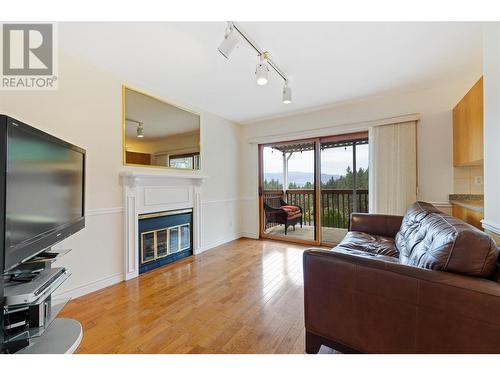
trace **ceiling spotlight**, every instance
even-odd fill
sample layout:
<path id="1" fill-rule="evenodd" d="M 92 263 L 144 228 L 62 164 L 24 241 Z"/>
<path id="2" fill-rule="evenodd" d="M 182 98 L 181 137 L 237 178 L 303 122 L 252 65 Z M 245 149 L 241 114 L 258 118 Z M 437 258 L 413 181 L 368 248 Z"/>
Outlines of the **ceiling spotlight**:
<path id="1" fill-rule="evenodd" d="M 258 85 L 262 86 L 267 84 L 268 82 L 268 75 L 269 69 L 267 63 L 267 53 L 264 53 L 260 55 L 260 61 L 257 65 L 256 70 L 256 81 Z"/>
<path id="2" fill-rule="evenodd" d="M 290 104 L 292 101 L 292 90 L 287 81 L 285 81 L 285 83 L 283 87 L 282 96 L 282 102 L 285 104 Z"/>
<path id="3" fill-rule="evenodd" d="M 292 102 L 292 89 L 288 85 L 288 79 L 285 73 L 270 56 L 269 52 L 260 48 L 248 33 L 247 34 L 237 22 L 228 21 L 228 28 L 227 26 L 224 39 L 217 50 L 226 58 L 228 58 L 232 52 L 238 45 L 240 41 L 247 44 L 256 52 L 260 59 L 255 71 L 257 85 L 262 86 L 267 85 L 269 81 L 269 73 L 271 69 L 283 80 L 284 84 L 282 92 L 282 101 L 284 104 L 288 104 Z"/>
<path id="4" fill-rule="evenodd" d="M 228 59 L 233 50 L 235 49 L 238 43 L 240 38 L 238 33 L 235 28 L 230 25 L 229 25 L 226 31 L 224 39 L 218 48 L 218 50 L 224 57 Z"/>
<path id="5" fill-rule="evenodd" d="M 137 131 L 137 137 L 139 138 L 143 138 L 144 136 L 144 134 L 143 123 L 140 123 L 139 121 L 137 128 L 136 133 Z"/>

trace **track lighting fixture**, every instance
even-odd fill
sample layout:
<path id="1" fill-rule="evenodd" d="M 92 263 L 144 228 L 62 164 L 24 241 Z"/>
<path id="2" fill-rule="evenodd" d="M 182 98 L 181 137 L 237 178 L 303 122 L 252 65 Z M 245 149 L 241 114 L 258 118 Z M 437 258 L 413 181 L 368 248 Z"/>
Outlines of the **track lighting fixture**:
<path id="1" fill-rule="evenodd" d="M 283 87 L 282 96 L 282 101 L 284 104 L 288 104 L 292 102 L 292 90 L 287 81 L 286 80 Z"/>
<path id="2" fill-rule="evenodd" d="M 134 119 L 128 118 L 127 118 L 124 120 L 138 124 L 137 125 L 136 132 L 136 136 L 139 138 L 144 138 L 144 130 L 143 123 Z"/>
<path id="3" fill-rule="evenodd" d="M 237 46 L 240 40 L 247 42 L 257 53 L 260 59 L 256 67 L 256 81 L 258 85 L 262 86 L 267 84 L 269 80 L 269 72 L 271 67 L 283 80 L 284 84 L 282 94 L 282 100 L 284 104 L 288 104 L 292 102 L 292 93 L 288 78 L 278 66 L 270 57 L 268 53 L 260 48 L 250 37 L 249 35 L 242 30 L 240 26 L 233 22 L 228 22 L 228 27 L 227 27 L 224 39 L 217 50 L 227 59 Z"/>
<path id="4" fill-rule="evenodd" d="M 267 63 L 267 53 L 263 53 L 265 54 L 260 55 L 260 62 L 257 64 L 256 69 L 256 83 L 261 86 L 266 85 L 268 82 L 268 75 L 269 69 Z"/>
<path id="5" fill-rule="evenodd" d="M 139 122 L 137 128 L 136 133 L 137 131 L 137 137 L 139 138 L 143 138 L 144 136 L 144 132 L 143 123 Z"/>
<path id="6" fill-rule="evenodd" d="M 229 24 L 226 30 L 225 36 L 224 39 L 218 48 L 218 50 L 224 57 L 228 59 L 233 50 L 236 48 L 240 39 L 240 35 L 232 25 L 233 24 Z"/>

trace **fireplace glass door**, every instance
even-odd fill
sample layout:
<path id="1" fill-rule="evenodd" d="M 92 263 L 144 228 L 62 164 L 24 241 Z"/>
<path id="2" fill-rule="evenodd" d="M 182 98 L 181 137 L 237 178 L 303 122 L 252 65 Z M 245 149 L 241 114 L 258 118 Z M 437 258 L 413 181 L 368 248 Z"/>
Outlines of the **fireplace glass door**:
<path id="1" fill-rule="evenodd" d="M 179 228 L 177 225 L 176 227 L 172 227 L 168 229 L 169 231 L 169 253 L 172 254 L 177 252 L 180 250 L 179 245 Z"/>
<path id="2" fill-rule="evenodd" d="M 143 263 L 149 262 L 155 259 L 155 231 L 150 231 L 152 232 L 146 232 L 141 234 L 141 242 L 142 246 L 141 250 L 142 262 Z"/>
<path id="3" fill-rule="evenodd" d="M 167 229 L 163 229 L 156 232 L 157 255 L 157 259 L 165 256 L 168 255 L 167 236 Z"/>
<path id="4" fill-rule="evenodd" d="M 142 273 L 191 255 L 193 254 L 192 223 L 192 209 L 187 209 L 183 210 L 169 211 L 139 215 L 139 253 L 140 265 L 139 272 Z"/>
<path id="5" fill-rule="evenodd" d="M 181 250 L 189 249 L 190 245 L 190 224 L 185 224 L 180 226 L 180 244 Z"/>

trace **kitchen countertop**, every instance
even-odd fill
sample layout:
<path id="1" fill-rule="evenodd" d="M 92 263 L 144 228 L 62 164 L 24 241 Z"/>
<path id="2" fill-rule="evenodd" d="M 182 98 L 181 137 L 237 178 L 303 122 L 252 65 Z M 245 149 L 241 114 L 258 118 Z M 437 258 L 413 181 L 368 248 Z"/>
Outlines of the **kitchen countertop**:
<path id="1" fill-rule="evenodd" d="M 455 194 L 451 194 L 449 198 L 450 203 L 456 205 L 478 212 L 483 213 L 484 211 L 484 195 Z"/>

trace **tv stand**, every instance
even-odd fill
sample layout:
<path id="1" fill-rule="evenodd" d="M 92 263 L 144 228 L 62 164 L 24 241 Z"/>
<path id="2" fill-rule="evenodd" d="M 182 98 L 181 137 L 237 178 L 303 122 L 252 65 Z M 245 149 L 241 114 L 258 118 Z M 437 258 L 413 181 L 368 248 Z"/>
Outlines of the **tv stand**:
<path id="1" fill-rule="evenodd" d="M 50 255 L 46 256 L 42 253 L 26 261 L 3 275 L 3 307 L 1 311 L 1 327 L 3 351 L 9 353 L 65 353 L 75 351 L 81 340 L 82 328 L 79 322 L 71 319 L 56 318 L 69 299 L 52 298 L 52 294 L 71 274 L 63 267 L 52 267 L 52 263 L 70 250 L 62 250 L 61 252 L 45 251 Z M 16 282 L 16 277 L 22 279 Z"/>
<path id="2" fill-rule="evenodd" d="M 70 354 L 75 352 L 81 342 L 83 335 L 82 325 L 77 321 L 73 319 L 63 318 L 56 318 L 43 335 L 32 339 L 30 345 L 16 352 L 16 354 Z"/>
<path id="3" fill-rule="evenodd" d="M 59 254 L 54 252 L 45 251 L 41 253 L 36 257 L 50 259 L 56 258 L 60 255 Z"/>

